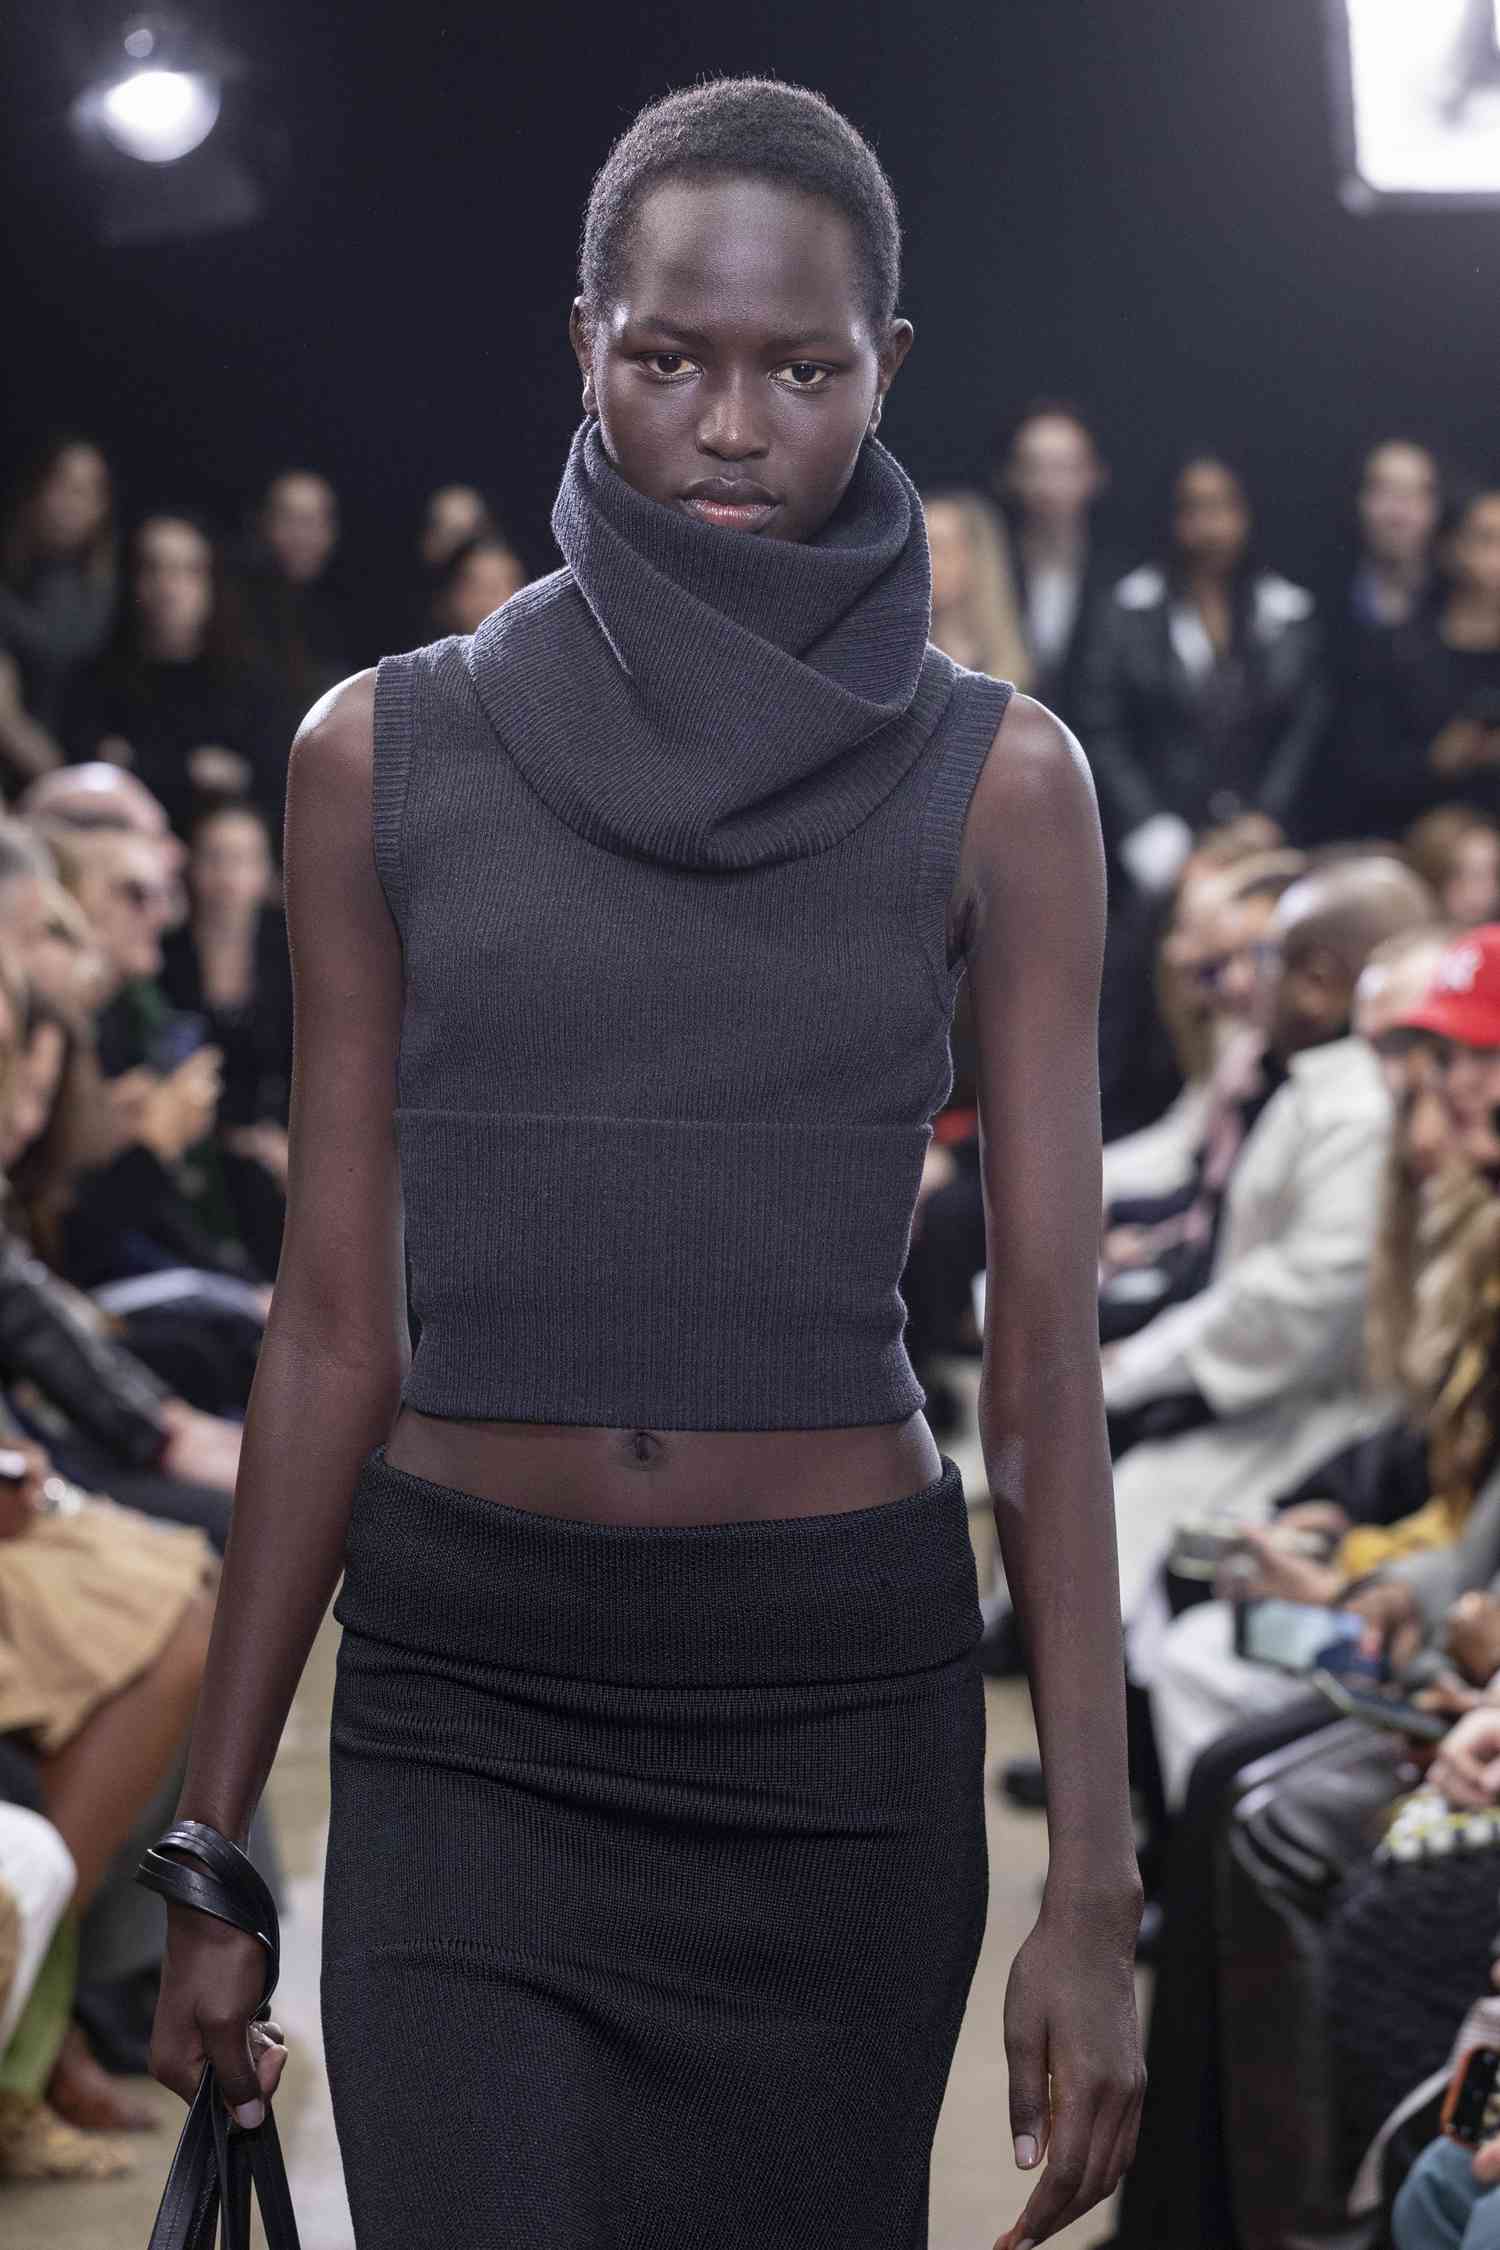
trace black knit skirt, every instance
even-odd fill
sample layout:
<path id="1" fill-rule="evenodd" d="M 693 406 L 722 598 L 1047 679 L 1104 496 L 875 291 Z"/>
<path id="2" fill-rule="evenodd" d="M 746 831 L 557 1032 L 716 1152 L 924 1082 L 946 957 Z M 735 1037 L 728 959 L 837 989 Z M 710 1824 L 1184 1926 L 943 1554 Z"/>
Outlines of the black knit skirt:
<path id="1" fill-rule="evenodd" d="M 394 1469 L 376 1447 L 360 1471 L 336 1616 L 342 1625 L 333 1713 L 321 1997 L 328 2075 L 359 2250 L 926 2250 L 931 2143 L 985 1923 L 988 1888 L 982 1781 L 984 1719 L 975 1568 L 956 1463 L 920 1492 L 849 1512 L 710 1526 L 617 1528 L 504 1505 Z"/>

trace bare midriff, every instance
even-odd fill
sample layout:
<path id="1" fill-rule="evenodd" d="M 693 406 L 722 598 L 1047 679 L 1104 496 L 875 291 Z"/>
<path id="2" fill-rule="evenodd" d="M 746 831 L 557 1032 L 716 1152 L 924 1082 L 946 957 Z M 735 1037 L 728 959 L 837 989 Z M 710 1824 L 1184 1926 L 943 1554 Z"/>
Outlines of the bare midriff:
<path id="1" fill-rule="evenodd" d="M 792 1517 L 863 1508 L 904 1497 L 936 1480 L 943 1464 L 939 1448 L 920 1409 L 901 1422 L 853 1427 L 736 1432 L 606 1427 L 449 1419 L 402 1406 L 383 1451 L 390 1466 L 484 1498 L 561 1517 L 631 1525 L 678 1525 Z"/>

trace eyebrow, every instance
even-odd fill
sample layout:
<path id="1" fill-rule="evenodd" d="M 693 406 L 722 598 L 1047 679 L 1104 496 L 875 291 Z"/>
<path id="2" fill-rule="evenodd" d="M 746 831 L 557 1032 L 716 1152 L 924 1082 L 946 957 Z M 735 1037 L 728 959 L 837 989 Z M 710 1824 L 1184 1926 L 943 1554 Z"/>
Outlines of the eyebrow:
<path id="1" fill-rule="evenodd" d="M 629 321 L 630 326 L 670 336 L 678 341 L 701 348 L 711 345 L 712 338 L 688 324 L 661 315 L 640 315 Z M 800 349 L 847 349 L 847 339 L 841 341 L 829 333 L 813 331 L 791 331 L 767 338 L 767 348 L 773 351 L 790 353 Z"/>

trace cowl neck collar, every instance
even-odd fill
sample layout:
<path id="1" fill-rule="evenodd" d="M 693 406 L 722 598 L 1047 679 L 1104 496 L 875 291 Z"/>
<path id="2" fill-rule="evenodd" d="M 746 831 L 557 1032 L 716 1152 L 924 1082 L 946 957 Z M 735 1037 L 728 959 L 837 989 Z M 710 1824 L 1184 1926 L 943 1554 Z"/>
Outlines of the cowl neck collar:
<path id="1" fill-rule="evenodd" d="M 849 487 L 830 521 L 808 542 L 779 541 L 709 525 L 633 489 L 611 465 L 592 419 L 575 434 L 551 521 L 567 567 L 516 596 L 482 624 L 466 648 L 469 667 L 487 716 L 529 783 L 567 825 L 606 848 L 700 869 L 746 867 L 820 852 L 850 832 L 891 792 L 921 752 L 951 691 L 953 672 L 929 647 L 930 565 L 920 501 L 908 477 L 880 441 L 866 438 Z"/>

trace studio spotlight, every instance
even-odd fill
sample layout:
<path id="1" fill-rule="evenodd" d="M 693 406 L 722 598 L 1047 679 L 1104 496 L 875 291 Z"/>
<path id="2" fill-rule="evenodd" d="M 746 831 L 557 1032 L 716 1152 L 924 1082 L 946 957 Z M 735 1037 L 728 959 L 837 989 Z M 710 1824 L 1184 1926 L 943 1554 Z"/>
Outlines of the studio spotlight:
<path id="1" fill-rule="evenodd" d="M 167 163 L 187 155 L 207 138 L 217 120 L 222 100 L 217 84 L 197 74 L 149 67 L 133 72 L 97 96 L 100 127 L 123 153 L 149 163 Z"/>
<path id="2" fill-rule="evenodd" d="M 267 172 L 280 163 L 284 137 L 275 119 L 263 116 L 244 60 L 209 32 L 202 7 L 192 14 L 165 6 L 101 29 L 79 56 L 71 119 L 100 234 L 112 246 L 181 239 L 249 223 L 261 214 Z"/>

